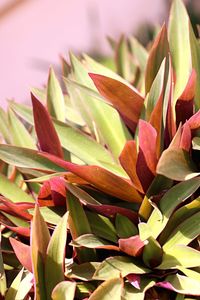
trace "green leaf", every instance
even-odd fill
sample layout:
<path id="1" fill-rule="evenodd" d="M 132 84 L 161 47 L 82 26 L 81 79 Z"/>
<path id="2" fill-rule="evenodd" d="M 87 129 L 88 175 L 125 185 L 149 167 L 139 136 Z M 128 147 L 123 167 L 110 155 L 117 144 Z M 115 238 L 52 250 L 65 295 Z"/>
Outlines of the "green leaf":
<path id="1" fill-rule="evenodd" d="M 114 162 L 113 161 L 113 160 L 110 153 L 101 145 L 91 138 L 90 138 L 85 134 L 84 134 L 80 131 L 71 127 L 64 123 L 55 120 L 54 122 L 53 122 L 62 146 L 63 147 L 75 155 L 87 164 L 92 164 L 103 165 L 103 161 L 110 163 Z"/>
<path id="2" fill-rule="evenodd" d="M 9 103 L 9 107 L 14 111 L 23 119 L 28 123 L 31 125 L 34 125 L 33 114 L 31 107 L 28 106 L 23 104 L 14 102 L 15 101 L 10 101 Z"/>
<path id="3" fill-rule="evenodd" d="M 195 150 L 200 150 L 200 137 L 194 137 L 192 141 L 192 148 Z"/>
<path id="4" fill-rule="evenodd" d="M 155 285 L 155 281 L 151 279 L 146 279 L 148 278 L 141 277 L 140 282 L 140 289 L 137 289 L 130 284 L 129 283 L 125 283 L 124 288 L 122 299 L 123 300 L 144 300 L 145 298 L 145 293 L 147 290 Z"/>
<path id="5" fill-rule="evenodd" d="M 128 136 L 130 137 L 128 132 L 120 118 L 118 113 L 115 109 L 103 102 L 98 101 L 82 92 L 81 95 L 87 110 L 92 117 L 93 125 L 97 126 L 97 131 L 100 132 L 100 135 L 105 143 L 111 151 L 115 159 L 117 160 L 119 155 L 121 152 L 126 141 Z M 71 60 L 74 71 L 74 75 L 77 82 L 86 86 L 90 88 L 95 89 L 92 81 L 88 75 L 88 71 L 78 60 L 75 56 L 71 56 Z"/>
<path id="6" fill-rule="evenodd" d="M 21 270 L 14 279 L 11 284 L 8 290 L 7 291 L 6 295 L 5 300 L 16 300 L 17 291 L 18 291 L 22 277 L 24 272 L 24 268 L 21 269 Z"/>
<path id="7" fill-rule="evenodd" d="M 45 207 L 40 207 L 40 212 L 45 221 L 46 222 L 55 225 L 57 225 L 60 221 L 65 212 L 65 208 L 63 207 L 47 207 L 43 206 Z M 32 214 L 33 214 L 34 210 L 33 209 L 29 209 L 29 213 Z"/>
<path id="8" fill-rule="evenodd" d="M 116 256 L 114 257 L 110 257 L 103 261 L 97 269 L 93 277 L 94 279 L 99 280 L 105 280 L 120 276 L 124 277 L 131 273 L 138 274 L 145 274 L 150 272 L 150 270 L 146 268 L 145 268 L 139 264 L 137 259 L 128 257 L 120 256 Z"/>
<path id="9" fill-rule="evenodd" d="M 155 107 L 163 89 L 164 79 L 165 69 L 166 59 L 164 59 L 160 66 L 160 67 L 157 74 L 156 75 L 154 81 L 153 81 L 148 95 L 147 98 L 146 116 L 147 120 L 149 120 L 154 108 Z"/>
<path id="10" fill-rule="evenodd" d="M 200 252 L 190 247 L 182 245 L 175 245 L 174 247 L 166 250 L 163 254 L 163 258 L 162 263 L 156 268 L 159 269 L 168 269 L 175 268 L 178 266 L 182 266 L 186 268 L 190 268 L 197 267 L 200 265 Z"/>
<path id="11" fill-rule="evenodd" d="M 165 287 L 173 291 L 175 291 L 181 294 L 194 295 L 196 296 L 200 295 L 200 289 L 199 291 L 200 281 L 198 280 L 196 280 L 192 278 L 177 274 L 173 275 L 170 275 L 166 277 L 164 282 L 157 283 L 157 286 L 164 287 Z"/>
<path id="12" fill-rule="evenodd" d="M 166 240 L 167 240 L 169 236 L 177 226 L 185 220 L 194 214 L 200 211 L 200 198 L 197 198 L 191 202 L 175 211 L 173 214 L 170 218 L 164 230 L 161 234 L 159 238 L 161 244 L 164 244 Z"/>
<path id="13" fill-rule="evenodd" d="M 5 111 L 0 107 L 0 132 L 6 142 L 6 143 L 10 143 L 11 141 L 11 137 L 9 129 L 8 118 L 8 117 Z"/>
<path id="14" fill-rule="evenodd" d="M 200 47 L 198 39 L 196 38 L 192 28 L 191 24 L 189 24 L 190 43 L 191 48 L 192 60 L 192 65 L 196 72 L 197 76 L 197 82 L 199 82 L 200 80 L 200 67 L 199 69 L 200 61 Z M 197 112 L 200 108 L 200 89 L 199 84 L 196 84 L 195 94 L 195 98 L 194 101 L 196 110 Z"/>
<path id="15" fill-rule="evenodd" d="M 115 220 L 115 224 L 117 233 L 120 238 L 128 238 L 132 236 L 134 236 L 138 234 L 138 230 L 136 226 L 130 220 L 130 219 L 125 216 L 118 214 L 117 213 Z"/>
<path id="16" fill-rule="evenodd" d="M 158 215 L 157 210 L 157 208 L 155 208 L 148 220 L 147 224 L 151 229 L 154 238 L 157 238 L 158 236 L 162 231 L 165 227 L 171 215 L 174 211 L 176 207 L 192 195 L 200 186 L 200 178 L 194 178 L 183 182 L 179 183 L 174 186 L 166 192 L 164 196 L 159 200 L 160 215 Z"/>
<path id="17" fill-rule="evenodd" d="M 62 218 L 55 229 L 48 245 L 47 252 L 47 254 L 45 264 L 45 275 L 46 289 L 47 299 L 50 299 L 51 295 L 53 289 L 59 282 L 64 281 L 65 277 L 64 276 L 64 269 L 63 267 L 64 265 L 65 249 L 67 237 L 67 229 L 68 213 L 66 213 Z"/>
<path id="18" fill-rule="evenodd" d="M 38 300 L 47 300 L 46 296 L 45 279 L 45 273 L 44 266 L 46 258 L 46 253 L 50 238 L 50 236 L 48 228 L 43 218 L 40 213 L 39 208 L 36 204 L 31 226 L 31 254 L 33 269 L 35 289 L 35 295 Z"/>
<path id="19" fill-rule="evenodd" d="M 25 298 L 31 289 L 33 285 L 33 274 L 29 272 L 27 272 L 24 277 L 21 281 L 17 291 L 16 298 L 11 298 L 10 300 L 12 299 L 13 300 L 13 299 L 18 300 L 25 299 Z"/>
<path id="20" fill-rule="evenodd" d="M 7 177 L 0 173 L 0 193 L 7 198 L 13 202 L 30 202 L 34 203 L 35 202 L 33 198 L 25 192 L 14 183 L 10 181 Z"/>
<path id="21" fill-rule="evenodd" d="M 0 147 L 0 159 L 1 159 L 7 163 L 13 165 L 17 167 L 23 168 L 36 169 L 44 171 L 54 171 L 58 172 L 67 171 L 64 169 L 56 165 L 47 159 L 39 155 L 39 152 L 31 149 L 23 148 L 9 145 L 5 145 L 1 144 Z"/>
<path id="22" fill-rule="evenodd" d="M 5 296 L 7 288 L 6 276 L 5 272 L 3 259 L 2 252 L 2 248 L 1 243 L 2 245 L 2 235 L 0 230 L 0 296 Z M 0 228 L 1 230 L 1 225 Z"/>
<path id="23" fill-rule="evenodd" d="M 147 63 L 145 77 L 145 81 L 146 95 L 150 90 L 153 82 L 160 68 L 162 61 L 163 63 L 164 58 L 168 56 L 169 48 L 169 46 L 167 36 L 167 29 L 165 24 L 164 24 L 156 38 L 150 51 Z"/>
<path id="24" fill-rule="evenodd" d="M 98 287 L 92 294 L 89 298 L 88 300 L 111 300 L 109 299 L 121 300 L 121 296 L 122 290 L 123 282 L 121 278 L 113 278 L 104 282 L 98 286 Z"/>
<path id="25" fill-rule="evenodd" d="M 184 150 L 180 149 L 169 148 L 163 152 L 158 163 L 157 168 L 157 173 L 165 176 L 171 179 L 178 181 L 182 181 L 190 179 L 199 175 L 200 173 L 195 168 L 195 166 L 191 160 L 188 153 Z"/>
<path id="26" fill-rule="evenodd" d="M 149 268 L 154 268 L 161 263 L 162 259 L 163 252 L 162 249 L 157 240 L 152 237 L 149 237 L 146 241 L 146 245 L 144 246 L 143 253 L 143 260 L 146 266 L 151 267 Z"/>
<path id="27" fill-rule="evenodd" d="M 198 212 L 194 214 L 190 217 L 185 220 L 173 230 L 165 244 L 163 246 L 164 251 L 166 251 L 176 245 L 181 245 L 179 244 L 186 245 L 187 245 L 200 234 L 200 213 L 198 210 Z"/>
<path id="28" fill-rule="evenodd" d="M 92 232 L 99 237 L 100 237 L 113 242 L 117 242 L 118 238 L 117 237 L 116 230 L 109 218 L 103 216 L 89 211 L 86 212 L 86 213 Z"/>
<path id="29" fill-rule="evenodd" d="M 28 131 L 22 123 L 17 117 L 15 113 L 10 109 L 8 114 L 9 118 L 9 126 L 12 137 L 13 145 L 22 147 L 27 148 L 33 149 L 37 149 L 36 146 L 35 142 L 31 136 Z"/>
<path id="30" fill-rule="evenodd" d="M 64 122 L 65 120 L 65 105 L 63 93 L 58 80 L 56 77 L 56 76 L 52 67 L 51 67 L 49 71 L 48 83 L 47 88 L 47 107 L 49 112 L 51 116 L 56 118 L 56 119 Z"/>
<path id="31" fill-rule="evenodd" d="M 80 236 L 85 234 L 89 234 L 91 233 L 91 229 L 86 215 L 78 199 L 72 194 L 68 191 L 67 196 L 67 206 L 69 213 L 69 225 L 71 234 L 73 239 L 75 239 Z M 90 261 L 95 261 L 96 255 L 94 250 L 92 249 L 81 249 L 78 251 L 81 262 Z"/>
<path id="32" fill-rule="evenodd" d="M 74 298 L 76 286 L 76 283 L 74 282 L 66 281 L 62 281 L 64 282 L 60 282 L 54 289 L 51 296 L 52 300 L 73 300 Z"/>
<path id="33" fill-rule="evenodd" d="M 133 56 L 136 60 L 142 72 L 146 71 L 145 70 L 148 57 L 148 53 L 147 51 L 142 44 L 140 44 L 138 40 L 133 37 L 130 37 L 129 41 L 130 43 L 130 48 Z"/>
<path id="34" fill-rule="evenodd" d="M 103 248 L 102 249 L 114 250 L 119 251 L 119 249 L 117 246 L 113 245 L 111 245 L 108 241 L 101 239 L 93 234 L 85 234 L 83 235 L 82 235 L 77 238 L 70 244 L 74 246 L 75 247 L 82 247 L 80 246 L 87 248 L 95 249 L 95 248 L 99 249 Z"/>
<path id="35" fill-rule="evenodd" d="M 85 281 L 93 280 L 92 279 L 93 275 L 97 268 L 100 264 L 101 263 L 95 262 L 86 262 L 88 263 L 78 264 L 74 264 L 71 266 L 70 264 L 69 270 L 67 273 L 67 277 L 74 279 L 79 279 Z"/>
<path id="36" fill-rule="evenodd" d="M 183 3 L 181 0 L 174 0 L 172 4 L 170 15 L 169 24 L 169 41 L 172 58 L 173 67 L 174 67 L 176 75 L 176 81 L 174 95 L 174 100 L 177 100 L 184 90 L 190 75 L 191 71 L 191 53 L 190 49 L 189 30 L 189 20 L 187 12 Z"/>

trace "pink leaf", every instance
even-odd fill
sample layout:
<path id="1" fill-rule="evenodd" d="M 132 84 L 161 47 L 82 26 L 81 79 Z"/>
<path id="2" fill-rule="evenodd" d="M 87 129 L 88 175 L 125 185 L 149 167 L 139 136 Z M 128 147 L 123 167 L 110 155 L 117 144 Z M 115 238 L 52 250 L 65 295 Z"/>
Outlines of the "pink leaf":
<path id="1" fill-rule="evenodd" d="M 139 235 L 137 235 L 132 237 L 124 239 L 118 239 L 119 245 L 120 250 L 131 256 L 138 256 L 142 253 L 143 247 L 144 249 L 145 243 L 140 239 Z"/>
<path id="2" fill-rule="evenodd" d="M 13 238 L 9 238 L 9 240 L 18 259 L 22 265 L 23 266 L 29 271 L 32 272 L 31 254 L 30 250 L 30 246 L 27 245 L 20 242 Z"/>

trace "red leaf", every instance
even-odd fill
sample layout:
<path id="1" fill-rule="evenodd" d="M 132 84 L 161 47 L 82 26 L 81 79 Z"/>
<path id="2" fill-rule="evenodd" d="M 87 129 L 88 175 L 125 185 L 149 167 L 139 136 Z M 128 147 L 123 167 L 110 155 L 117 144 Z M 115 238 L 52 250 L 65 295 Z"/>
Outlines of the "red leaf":
<path id="1" fill-rule="evenodd" d="M 137 174 L 136 170 L 137 156 L 138 158 L 137 151 L 136 143 L 133 139 L 132 141 L 128 141 L 125 145 L 122 152 L 121 153 L 119 159 L 120 163 L 126 172 L 129 176 L 133 184 L 133 185 L 139 192 L 144 193 L 143 189 Z"/>
<path id="2" fill-rule="evenodd" d="M 27 245 L 20 242 L 13 238 L 9 238 L 9 240 L 18 259 L 22 265 L 23 266 L 29 271 L 32 272 L 31 254 L 30 250 L 30 246 Z"/>
<path id="3" fill-rule="evenodd" d="M 156 152 L 156 142 L 157 134 L 155 129 L 148 122 L 141 120 L 139 122 L 139 151 L 136 168 L 137 168 L 137 173 L 144 190 L 145 191 L 147 190 L 153 179 L 156 172 L 157 159 Z"/>
<path id="4" fill-rule="evenodd" d="M 111 78 L 102 75 L 89 73 L 89 75 L 93 81 L 100 94 L 107 100 L 116 108 L 123 118 L 128 127 L 134 132 L 140 116 L 143 107 L 144 101 L 143 97 L 139 93 L 139 92 L 134 89 L 132 89 L 128 86 L 121 82 Z"/>
<path id="5" fill-rule="evenodd" d="M 119 245 L 120 250 L 131 256 L 139 256 L 142 252 L 143 248 L 145 245 L 145 243 L 140 239 L 139 235 L 138 235 L 124 239 L 118 239 Z"/>
<path id="6" fill-rule="evenodd" d="M 26 237 L 30 237 L 30 228 L 26 227 L 20 227 L 22 226 L 15 227 L 17 226 L 11 226 L 4 224 L 4 226 L 5 226 L 14 232 L 18 233 L 18 234 L 23 236 Z"/>
<path id="7" fill-rule="evenodd" d="M 190 126 L 189 127 L 188 122 L 186 122 L 183 127 L 181 138 L 180 144 L 180 148 L 182 148 L 184 150 L 189 152 L 191 147 L 191 142 L 192 138 Z"/>
<path id="8" fill-rule="evenodd" d="M 49 180 L 51 191 L 52 198 L 55 206 L 61 206 L 66 204 L 66 195 L 65 180 L 61 177 L 54 177 Z"/>
<path id="9" fill-rule="evenodd" d="M 191 130 L 194 130 L 200 128 L 200 110 L 195 114 L 188 120 L 188 124 L 189 124 Z"/>
<path id="10" fill-rule="evenodd" d="M 161 64 L 164 58 L 168 56 L 169 50 L 169 45 L 167 37 L 167 29 L 165 24 L 164 24 L 161 29 L 161 30 L 156 38 L 150 51 L 146 69 L 145 82 L 146 94 L 148 93 L 157 74 L 159 70 Z"/>
<path id="11" fill-rule="evenodd" d="M 31 215 L 26 211 L 29 209 L 33 208 L 34 206 L 34 204 L 26 203 L 14 203 L 8 200 L 9 199 L 5 199 L 2 197 L 0 197 L 0 203 L 1 201 L 6 208 L 7 206 L 7 209 L 3 209 L 5 208 L 1 207 L 2 211 L 3 210 L 10 213 L 14 214 L 14 215 L 22 217 L 23 219 L 30 220 L 32 219 L 32 215 Z"/>
<path id="12" fill-rule="evenodd" d="M 100 190 L 112 196 L 114 196 L 130 202 L 141 202 L 142 198 L 132 185 L 127 181 L 116 175 L 100 167 L 96 166 L 81 166 L 65 161 L 54 156 L 46 153 L 40 153 L 40 155 L 47 158 L 56 164 L 65 168 L 82 178 Z"/>
<path id="13" fill-rule="evenodd" d="M 31 93 L 32 102 L 35 127 L 40 147 L 41 150 L 52 154 L 61 158 L 63 158 L 63 153 L 59 139 L 54 127 L 50 116 L 47 110 L 46 109 L 35 96 Z"/>

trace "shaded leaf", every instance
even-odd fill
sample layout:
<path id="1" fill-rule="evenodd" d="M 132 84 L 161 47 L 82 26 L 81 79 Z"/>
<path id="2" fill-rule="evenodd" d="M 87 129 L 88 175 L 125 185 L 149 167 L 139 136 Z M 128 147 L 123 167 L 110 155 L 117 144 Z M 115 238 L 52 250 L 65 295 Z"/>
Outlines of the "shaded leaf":
<path id="1" fill-rule="evenodd" d="M 130 221 L 131 220 L 127 217 L 118 213 L 117 212 L 115 219 L 115 225 L 117 233 L 120 238 L 128 238 L 132 236 L 134 236 L 138 234 L 138 230 L 134 223 Z"/>
<path id="2" fill-rule="evenodd" d="M 164 58 L 167 57 L 169 50 L 169 46 L 167 36 L 167 29 L 165 24 L 164 24 L 155 40 L 151 49 L 149 55 L 146 68 L 145 84 L 146 90 L 146 94 L 149 92 L 153 82 L 157 74 L 161 64 Z"/>

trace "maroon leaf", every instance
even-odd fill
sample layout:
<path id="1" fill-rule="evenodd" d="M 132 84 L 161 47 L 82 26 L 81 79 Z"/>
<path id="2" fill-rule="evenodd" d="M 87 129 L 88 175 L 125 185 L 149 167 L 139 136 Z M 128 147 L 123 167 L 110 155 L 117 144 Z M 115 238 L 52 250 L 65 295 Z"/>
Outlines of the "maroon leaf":
<path id="1" fill-rule="evenodd" d="M 196 74 L 195 70 L 193 70 L 187 84 L 185 89 L 181 96 L 179 98 L 176 104 L 176 121 L 177 127 L 182 121 L 182 124 L 186 122 L 193 114 L 194 108 L 194 100 L 196 84 Z"/>
<path id="2" fill-rule="evenodd" d="M 138 216 L 136 212 L 132 211 L 129 209 L 124 208 L 120 207 L 118 207 L 111 205 L 97 205 L 87 204 L 87 205 L 91 210 L 96 212 L 104 216 L 111 218 L 116 216 L 116 214 L 120 214 L 127 217 L 128 218 L 134 223 L 137 224 L 138 222 Z"/>
<path id="3" fill-rule="evenodd" d="M 40 155 L 47 158 L 56 164 L 66 169 L 90 183 L 100 190 L 112 196 L 114 196 L 130 202 L 141 202 L 142 198 L 133 186 L 127 181 L 116 175 L 100 167 L 96 166 L 81 166 L 62 160 L 55 156 L 45 153 L 40 153 Z"/>
<path id="4" fill-rule="evenodd" d="M 125 145 L 122 152 L 121 153 L 119 158 L 120 162 L 120 163 L 126 172 L 129 176 L 133 184 L 133 185 L 139 192 L 144 193 L 142 186 L 139 179 L 136 171 L 137 157 L 138 157 L 137 152 L 137 148 L 136 143 L 133 139 L 132 141 L 128 141 Z"/>
<path id="5" fill-rule="evenodd" d="M 126 276 L 128 280 L 135 288 L 140 290 L 140 280 L 141 282 L 140 277 L 140 275 L 136 274 L 130 274 Z"/>
<path id="6" fill-rule="evenodd" d="M 54 127 L 50 116 L 47 110 L 46 109 L 35 96 L 31 93 L 32 102 L 35 127 L 40 147 L 41 150 L 52 154 L 61 158 L 63 158 L 63 153 L 59 139 Z"/>
<path id="7" fill-rule="evenodd" d="M 143 107 L 144 101 L 143 97 L 139 93 L 137 90 L 131 88 L 123 83 L 119 81 L 102 75 L 89 73 L 89 74 L 100 94 L 107 100 L 116 108 L 123 118 L 128 127 L 134 132 L 140 116 Z"/>
<path id="8" fill-rule="evenodd" d="M 138 256 L 142 253 L 143 247 L 144 249 L 145 243 L 140 239 L 139 235 L 138 235 L 124 239 L 119 239 L 118 242 L 119 242 L 119 246 L 120 250 L 131 256 Z"/>
<path id="9" fill-rule="evenodd" d="M 164 58 L 168 56 L 169 50 L 169 45 L 167 37 L 167 29 L 165 24 L 164 24 L 161 29 L 161 30 L 156 38 L 150 51 L 146 69 L 145 82 L 146 95 L 148 93 L 157 74 L 161 64 Z"/>
<path id="10" fill-rule="evenodd" d="M 20 242 L 13 238 L 9 238 L 9 240 L 18 259 L 22 265 L 23 266 L 29 271 L 32 272 L 31 254 L 30 250 L 30 246 L 27 245 Z"/>
<path id="11" fill-rule="evenodd" d="M 66 201 L 66 195 L 65 180 L 61 177 L 54 177 L 49 180 L 51 191 L 52 198 L 55 206 L 65 205 Z"/>

